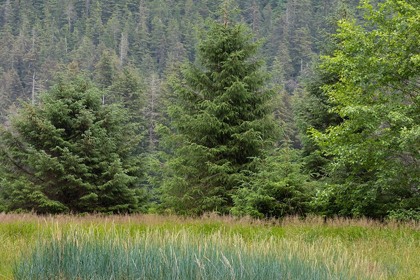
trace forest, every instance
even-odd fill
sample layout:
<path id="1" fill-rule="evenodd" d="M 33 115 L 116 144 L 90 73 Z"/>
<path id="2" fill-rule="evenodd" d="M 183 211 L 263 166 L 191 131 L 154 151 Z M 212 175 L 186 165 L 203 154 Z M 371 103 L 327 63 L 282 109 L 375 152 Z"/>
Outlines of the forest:
<path id="1" fill-rule="evenodd" d="M 381 220 L 420 220 L 420 79 L 420 2 L 389 0 L 165 0 L 0 0 L 0 212 L 51 214 L 82 213 L 139 213 L 199 216 L 208 213 L 258 218 L 281 218 L 292 215 L 304 216 L 371 218 Z"/>

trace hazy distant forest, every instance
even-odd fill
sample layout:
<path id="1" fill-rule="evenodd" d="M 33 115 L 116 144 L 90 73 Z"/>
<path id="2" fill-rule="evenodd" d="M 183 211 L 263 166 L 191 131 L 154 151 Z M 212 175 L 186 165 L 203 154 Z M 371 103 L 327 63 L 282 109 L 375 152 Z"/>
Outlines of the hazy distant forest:
<path id="1" fill-rule="evenodd" d="M 142 212 L 199 215 L 206 212 L 279 218 L 288 215 L 309 215 L 411 219 L 420 219 L 420 68 L 420 1 L 296 0 L 45 0 L 0 0 L 0 212 L 75 213 L 93 212 L 122 213 Z"/>

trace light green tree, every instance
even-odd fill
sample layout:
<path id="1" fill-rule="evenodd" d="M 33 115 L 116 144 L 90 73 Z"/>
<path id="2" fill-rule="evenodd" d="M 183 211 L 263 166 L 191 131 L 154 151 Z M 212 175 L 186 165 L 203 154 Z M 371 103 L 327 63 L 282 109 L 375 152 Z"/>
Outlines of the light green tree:
<path id="1" fill-rule="evenodd" d="M 341 42 L 334 54 L 326 57 L 322 67 L 326 70 L 339 76 L 336 81 L 323 87 L 334 107 L 331 111 L 338 114 L 343 120 L 340 124 L 330 127 L 324 132 L 313 130 L 313 139 L 324 148 L 326 154 L 334 157 L 333 165 L 335 171 L 345 168 L 347 176 L 343 185 L 328 188 L 320 195 L 339 207 L 341 215 L 354 215 L 385 216 L 388 210 L 417 208 L 420 201 L 419 179 L 420 175 L 420 90 L 419 86 L 420 60 L 418 41 L 420 34 L 420 3 L 416 1 L 404 1 L 388 0 L 374 8 L 369 1 L 363 1 L 363 7 L 366 11 L 367 24 L 362 26 L 351 20 L 341 20 L 337 38 Z"/>

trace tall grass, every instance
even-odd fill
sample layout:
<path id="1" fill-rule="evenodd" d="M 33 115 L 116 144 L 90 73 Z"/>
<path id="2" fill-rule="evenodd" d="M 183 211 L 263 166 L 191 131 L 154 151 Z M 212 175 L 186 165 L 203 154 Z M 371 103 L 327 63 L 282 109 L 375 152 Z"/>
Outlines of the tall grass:
<path id="1" fill-rule="evenodd" d="M 420 279 L 420 232 L 417 224 L 382 224 L 366 219 L 355 220 L 337 219 L 325 221 L 318 218 L 301 219 L 292 217 L 281 221 L 264 221 L 245 218 L 206 216 L 199 219 L 148 215 L 122 216 L 99 216 L 91 215 L 84 217 L 67 216 L 45 217 L 30 215 L 10 215 L 0 214 L 0 279 L 405 279 Z"/>
<path id="2" fill-rule="evenodd" d="M 255 242 L 251 241 L 246 242 L 240 235 L 226 235 L 219 231 L 209 234 L 198 234 L 184 229 L 178 232 L 164 231 L 145 231 L 132 237 L 129 233 L 110 231 L 104 239 L 92 227 L 85 230 L 77 226 L 71 231 L 64 233 L 59 232 L 52 240 L 38 242 L 28 258 L 23 258 L 15 268 L 14 275 L 17 279 L 181 279 L 185 280 L 194 279 L 302 279 L 356 279 L 356 275 L 351 274 L 355 271 L 347 266 L 341 266 L 339 270 L 334 270 L 322 260 L 307 259 L 307 254 L 300 255 L 311 248 L 303 248 L 294 243 L 282 242 L 273 238 L 260 239 Z"/>

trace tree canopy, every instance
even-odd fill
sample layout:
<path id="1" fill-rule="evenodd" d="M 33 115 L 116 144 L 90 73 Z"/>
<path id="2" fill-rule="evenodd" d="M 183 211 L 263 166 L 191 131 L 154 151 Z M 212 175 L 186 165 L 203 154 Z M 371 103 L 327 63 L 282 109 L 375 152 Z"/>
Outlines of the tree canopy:
<path id="1" fill-rule="evenodd" d="M 323 68 L 333 75 L 338 75 L 338 79 L 333 83 L 324 85 L 324 89 L 332 103 L 336 104 L 332 110 L 344 120 L 339 124 L 329 127 L 326 132 L 313 130 L 313 137 L 319 145 L 323 146 L 327 154 L 334 157 L 333 165 L 336 171 L 344 168 L 348 175 L 341 186 L 332 189 L 336 198 L 335 203 L 339 204 L 340 213 L 350 215 L 384 216 L 390 209 L 408 209 L 418 207 L 420 200 L 419 177 L 420 123 L 419 90 L 420 58 L 418 49 L 420 5 L 417 1 L 403 1 L 387 0 L 376 9 L 367 1 L 363 1 L 367 23 L 363 26 L 352 20 L 344 20 L 340 22 L 337 37 L 341 42 L 333 55 L 324 57 Z"/>

